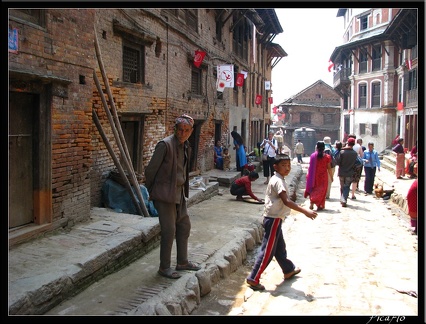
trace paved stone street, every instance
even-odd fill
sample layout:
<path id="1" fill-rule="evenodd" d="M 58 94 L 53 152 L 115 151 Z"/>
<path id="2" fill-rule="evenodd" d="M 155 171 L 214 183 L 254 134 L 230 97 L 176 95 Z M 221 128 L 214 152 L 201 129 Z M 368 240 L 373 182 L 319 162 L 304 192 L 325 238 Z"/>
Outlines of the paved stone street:
<path id="1" fill-rule="evenodd" d="M 212 295 L 204 297 L 212 302 L 216 300 L 222 305 L 226 304 L 227 294 L 233 301 L 227 300 L 232 306 L 228 308 L 227 315 L 317 315 L 367 315 L 418 316 L 418 299 L 410 295 L 411 291 L 417 293 L 418 281 L 418 266 L 417 235 L 412 235 L 407 225 L 406 216 L 388 200 L 384 200 L 358 193 L 356 201 L 349 199 L 347 208 L 341 207 L 339 200 L 340 189 L 337 177 L 332 186 L 331 198 L 326 201 L 326 207 L 315 220 L 310 220 L 302 214 L 294 212 L 284 222 L 283 229 L 289 258 L 302 269 L 301 273 L 290 279 L 284 281 L 282 272 L 274 258 L 260 279 L 262 283 L 266 287 L 266 291 L 254 291 L 244 284 L 256 256 L 255 251 L 247 264 L 231 276 L 228 282 L 220 282 L 217 300 Z M 197 309 L 193 315 L 209 312 L 209 303 L 201 303 L 206 309 Z M 226 288 L 239 281 L 241 289 L 231 292 Z M 298 197 L 303 201 L 303 187 L 299 187 Z M 305 200 L 304 205 L 309 207 L 309 200 Z M 359 186 L 363 187 L 363 177 Z"/>

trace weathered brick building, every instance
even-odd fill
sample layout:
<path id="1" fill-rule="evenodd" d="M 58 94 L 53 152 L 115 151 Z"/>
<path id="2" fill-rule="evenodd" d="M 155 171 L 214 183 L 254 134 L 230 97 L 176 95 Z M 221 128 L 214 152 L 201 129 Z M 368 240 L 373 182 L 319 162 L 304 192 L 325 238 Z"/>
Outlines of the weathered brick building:
<path id="1" fill-rule="evenodd" d="M 122 159 L 120 146 L 115 137 L 104 103 L 109 101 L 109 109 L 115 106 L 134 170 L 142 176 L 156 144 L 162 138 L 172 133 L 175 118 L 185 112 L 195 118 L 195 130 L 190 139 L 193 150 L 190 169 L 204 171 L 213 168 L 213 148 L 215 140 L 220 139 L 224 145 L 231 144 L 230 132 L 235 128 L 243 137 L 249 150 L 263 137 L 270 124 L 269 91 L 264 84 L 271 79 L 271 67 L 286 54 L 280 46 L 272 43 L 274 36 L 283 31 L 273 9 L 9 9 L 9 113 L 11 124 L 9 135 L 9 163 L 14 166 L 9 171 L 9 203 L 10 243 L 15 244 L 49 231 L 89 219 L 91 206 L 102 206 L 101 195 L 102 185 L 116 165 L 94 120 L 98 116 L 105 137 L 118 159 Z M 218 65 L 232 65 L 235 77 L 241 72 L 247 75 L 244 85 L 217 91 L 217 69 Z M 195 50 L 207 53 L 199 68 L 194 65 Z M 99 58 L 95 50 L 95 43 L 99 46 Z M 104 94 L 98 92 L 97 79 Z M 114 99 L 109 100 L 109 91 Z M 108 82 L 104 84 L 104 74 Z"/>
<path id="2" fill-rule="evenodd" d="M 282 128 L 285 133 L 284 138 L 285 144 L 292 149 L 297 141 L 295 131 L 302 128 L 311 129 L 313 136 L 310 147 L 305 147 L 305 154 L 308 155 L 314 151 L 316 141 L 323 140 L 324 136 L 329 136 L 333 141 L 339 140 L 340 118 L 340 96 L 333 88 L 321 80 L 319 80 L 288 99 L 279 105 L 280 112 L 286 115 L 277 123 L 273 127 Z"/>

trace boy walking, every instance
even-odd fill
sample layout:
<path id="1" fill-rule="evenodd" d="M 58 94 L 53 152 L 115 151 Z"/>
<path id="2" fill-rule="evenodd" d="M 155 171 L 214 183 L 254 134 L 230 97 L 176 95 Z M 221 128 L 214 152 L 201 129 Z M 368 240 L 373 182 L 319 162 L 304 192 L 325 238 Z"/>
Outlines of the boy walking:
<path id="1" fill-rule="evenodd" d="M 291 260 L 287 259 L 287 255 L 286 246 L 282 231 L 282 222 L 290 213 L 291 209 L 301 212 L 307 217 L 313 220 L 318 215 L 315 211 L 303 208 L 289 199 L 287 185 L 284 177 L 290 173 L 291 167 L 291 161 L 289 155 L 278 155 L 274 158 L 273 165 L 275 172 L 267 186 L 265 194 L 265 201 L 263 215 L 263 226 L 265 230 L 260 249 L 253 268 L 250 274 L 246 279 L 247 284 L 254 290 L 263 290 L 266 288 L 259 282 L 262 274 L 271 261 L 273 257 L 275 257 L 284 274 L 284 279 L 289 279 L 295 275 L 300 273 L 301 269 L 295 266 Z"/>

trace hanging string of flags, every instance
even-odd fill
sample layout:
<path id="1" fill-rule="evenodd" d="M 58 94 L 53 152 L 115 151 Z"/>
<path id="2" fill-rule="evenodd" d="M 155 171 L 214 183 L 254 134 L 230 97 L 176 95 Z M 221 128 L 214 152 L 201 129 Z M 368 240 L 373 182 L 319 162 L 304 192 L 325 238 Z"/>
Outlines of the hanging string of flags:
<path id="1" fill-rule="evenodd" d="M 234 88 L 234 64 L 226 64 L 224 65 L 217 65 L 217 71 L 216 90 L 219 92 L 223 92 L 225 88 Z M 200 67 L 207 53 L 204 51 L 199 50 L 195 50 L 194 61 L 193 60 L 194 65 L 198 68 Z M 235 86 L 241 87 L 244 85 L 244 81 L 248 75 L 247 71 L 242 70 L 236 74 Z M 262 101 L 262 95 L 256 94 L 255 104 L 259 105 Z M 265 81 L 265 90 L 271 90 L 271 81 Z M 273 104 L 273 98 L 269 96 L 268 100 L 269 104 Z"/>

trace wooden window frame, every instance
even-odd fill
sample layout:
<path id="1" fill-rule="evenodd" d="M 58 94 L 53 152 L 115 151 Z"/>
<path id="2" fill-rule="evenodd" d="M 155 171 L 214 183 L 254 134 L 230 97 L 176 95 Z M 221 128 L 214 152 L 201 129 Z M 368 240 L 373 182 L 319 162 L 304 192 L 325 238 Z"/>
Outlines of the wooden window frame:
<path id="1" fill-rule="evenodd" d="M 373 82 L 371 85 L 371 107 L 380 107 L 381 91 L 381 86 L 380 82 Z"/>
<path id="2" fill-rule="evenodd" d="M 197 95 L 202 95 L 202 82 L 201 84 L 202 76 L 202 70 L 195 67 L 192 67 L 191 72 L 191 93 Z"/>
<path id="3" fill-rule="evenodd" d="M 359 100 L 358 104 L 358 108 L 367 108 L 367 85 L 364 83 L 358 85 L 358 100 Z"/>

